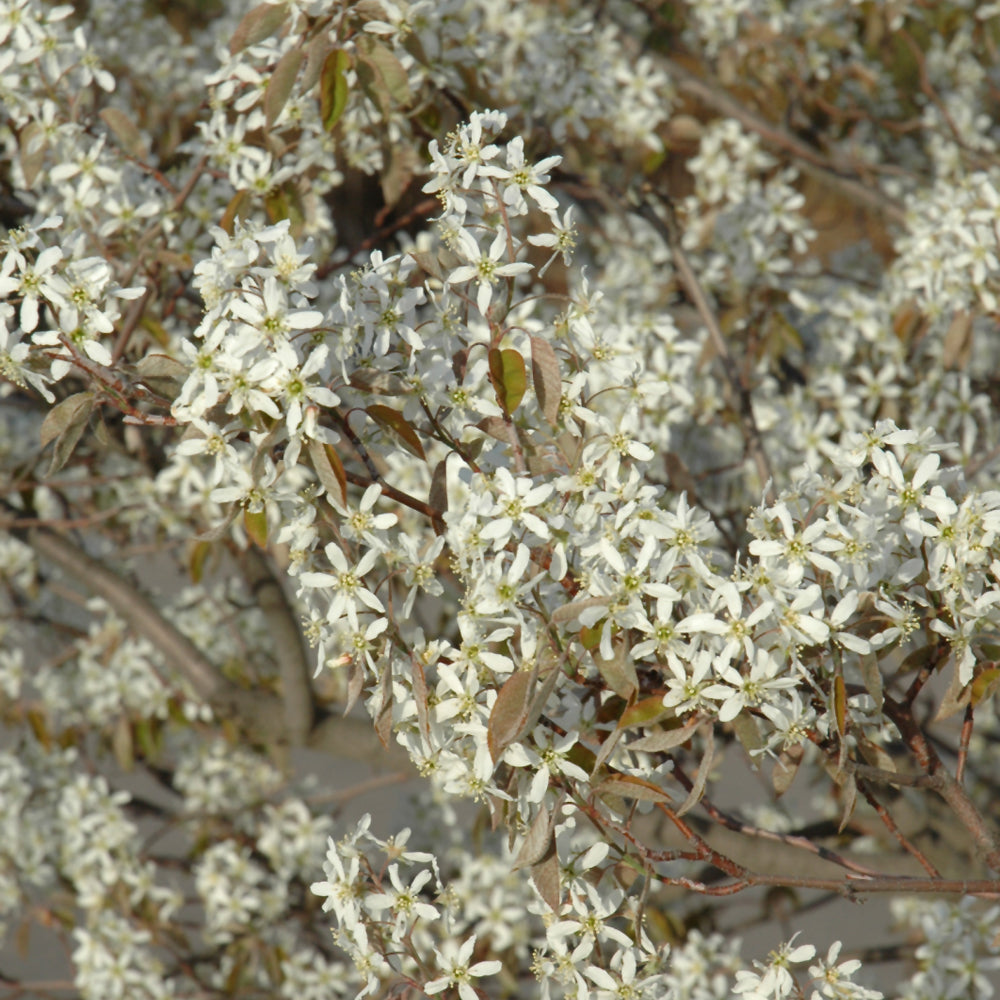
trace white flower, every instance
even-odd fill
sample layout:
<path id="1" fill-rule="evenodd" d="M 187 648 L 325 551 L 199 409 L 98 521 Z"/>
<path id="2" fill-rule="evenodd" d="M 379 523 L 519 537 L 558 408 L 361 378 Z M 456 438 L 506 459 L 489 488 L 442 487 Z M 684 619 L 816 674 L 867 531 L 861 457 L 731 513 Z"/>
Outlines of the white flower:
<path id="1" fill-rule="evenodd" d="M 704 692 L 704 696 L 722 701 L 717 715 L 721 722 L 731 721 L 746 707 L 759 707 L 769 702 L 774 694 L 796 686 L 798 679 L 787 675 L 785 666 L 767 650 L 756 649 L 750 671 L 744 674 L 730 665 L 716 670 L 720 683 L 709 688 Z"/>
<path id="2" fill-rule="evenodd" d="M 442 950 L 434 949 L 438 966 L 445 974 L 424 984 L 423 988 L 425 993 L 432 995 L 439 993 L 451 986 L 457 987 L 461 1000 L 478 1000 L 477 993 L 470 979 L 494 975 L 500 971 L 502 963 L 498 960 L 490 960 L 469 964 L 476 944 L 476 935 L 473 935 L 457 949 L 452 941 L 446 941 Z"/>
<path id="3" fill-rule="evenodd" d="M 447 284 L 454 285 L 475 279 L 478 284 L 476 303 L 481 314 L 486 315 L 493 295 L 493 287 L 501 277 L 511 277 L 531 270 L 531 263 L 499 263 L 506 251 L 508 238 L 506 232 L 502 230 L 496 234 L 488 250 L 484 251 L 470 232 L 463 229 L 458 234 L 457 250 L 469 263 L 458 267 L 448 275 Z"/>
<path id="4" fill-rule="evenodd" d="M 334 572 L 304 572 L 298 577 L 302 587 L 320 589 L 331 594 L 331 598 L 327 613 L 328 622 L 333 623 L 343 616 L 347 617 L 353 630 L 359 628 L 358 614 L 359 603 L 380 614 L 386 610 L 378 597 L 364 585 L 364 578 L 374 566 L 379 553 L 371 548 L 364 554 L 355 566 L 351 566 L 339 545 L 331 542 L 324 550 Z"/>

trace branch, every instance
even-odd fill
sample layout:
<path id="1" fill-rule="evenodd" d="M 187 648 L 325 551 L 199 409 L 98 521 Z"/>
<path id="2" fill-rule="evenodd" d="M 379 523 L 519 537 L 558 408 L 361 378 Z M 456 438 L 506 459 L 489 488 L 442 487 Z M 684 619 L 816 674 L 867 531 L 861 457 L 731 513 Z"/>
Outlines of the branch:
<path id="1" fill-rule="evenodd" d="M 314 707 L 309 657 L 292 607 L 280 583 L 266 559 L 254 546 L 238 555 L 245 580 L 265 617 L 275 647 L 281 682 L 286 732 L 290 745 L 301 745 L 306 742 L 313 725 Z"/>
<path id="2" fill-rule="evenodd" d="M 680 281 L 709 333 L 712 344 L 722 363 L 726 378 L 737 403 L 747 452 L 755 463 L 762 486 L 767 492 L 769 499 L 773 499 L 773 476 L 754 415 L 750 391 L 743 381 L 718 322 L 696 275 L 682 247 L 678 223 L 671 204 L 664 200 L 665 220 L 645 198 L 638 197 L 634 203 L 635 211 L 649 222 L 669 247 Z"/>
<path id="3" fill-rule="evenodd" d="M 190 685 L 198 697 L 207 702 L 218 716 L 238 719 L 257 743 L 275 743 L 284 736 L 283 715 L 280 702 L 275 696 L 242 689 L 227 680 L 188 638 L 162 615 L 159 610 L 129 582 L 90 556 L 66 536 L 47 528 L 7 528 L 11 533 L 77 581 L 81 586 L 104 599 L 137 633 L 147 638 L 173 671 Z"/>
<path id="4" fill-rule="evenodd" d="M 885 697 L 883 710 L 896 725 L 918 763 L 933 781 L 931 786 L 948 804 L 972 838 L 985 863 L 994 871 L 1000 871 L 1000 841 L 965 790 L 942 763 L 933 747 L 925 738 L 908 710 L 891 698 Z"/>
<path id="5" fill-rule="evenodd" d="M 905 211 L 899 204 L 879 190 L 874 190 L 843 174 L 853 171 L 848 167 L 834 163 L 813 147 L 778 127 L 742 105 L 721 88 L 698 77 L 673 59 L 663 58 L 664 65 L 679 87 L 707 105 L 721 116 L 736 119 L 748 130 L 757 134 L 770 146 L 783 152 L 797 160 L 802 170 L 835 188 L 852 201 L 899 224 L 905 223 Z"/>
<path id="6" fill-rule="evenodd" d="M 715 806 L 707 797 L 703 796 L 699 803 L 712 819 L 721 825 L 735 832 L 757 838 L 785 844 L 814 854 L 824 860 L 859 874 L 874 877 L 877 873 L 824 846 L 816 844 L 807 837 L 776 832 L 754 826 Z M 675 762 L 671 774 L 689 791 L 694 785 L 679 765 Z"/>

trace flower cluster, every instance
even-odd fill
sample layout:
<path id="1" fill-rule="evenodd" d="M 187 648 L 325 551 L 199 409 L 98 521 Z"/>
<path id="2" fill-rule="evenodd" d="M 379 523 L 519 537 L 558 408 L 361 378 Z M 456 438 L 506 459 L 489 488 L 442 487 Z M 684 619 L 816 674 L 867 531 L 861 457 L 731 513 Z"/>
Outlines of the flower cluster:
<path id="1" fill-rule="evenodd" d="M 874 5 L 845 1 L 497 5 L 493 0 L 300 0 L 161 5 L 0 0 L 0 670 L 0 923 L 5 934 L 26 913 L 59 937 L 82 997 L 177 997 L 214 992 L 305 998 L 400 995 L 597 1000 L 742 997 L 877 1000 L 873 971 L 850 939 L 817 949 L 787 927 L 767 958 L 743 953 L 734 910 L 684 902 L 774 886 L 860 896 L 873 886 L 966 895 L 960 903 L 895 903 L 908 966 L 899 997 L 988 996 L 997 963 L 996 914 L 970 898 L 999 891 L 1000 845 L 990 804 L 999 746 L 1000 521 L 998 388 L 995 4 Z M 411 796 L 392 797 L 399 834 L 382 840 L 352 807 L 356 796 L 402 779 L 411 763 L 423 780 Z M 730 854 L 720 828 L 828 867 L 786 877 L 783 856 Z M 730 805 L 737 757 L 756 771 L 774 799 Z M 339 761 L 376 758 L 394 771 L 343 789 Z M 804 768 L 810 789 L 777 802 Z M 336 761 L 303 776 L 316 751 Z"/>

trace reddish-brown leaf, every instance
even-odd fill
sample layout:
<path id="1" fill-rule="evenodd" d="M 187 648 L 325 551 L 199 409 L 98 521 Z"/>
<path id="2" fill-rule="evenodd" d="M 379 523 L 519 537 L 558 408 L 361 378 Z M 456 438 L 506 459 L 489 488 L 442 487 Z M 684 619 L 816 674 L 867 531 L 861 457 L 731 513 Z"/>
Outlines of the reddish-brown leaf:
<path id="1" fill-rule="evenodd" d="M 262 3 L 252 9 L 243 17 L 232 36 L 229 47 L 230 51 L 233 55 L 276 33 L 284 23 L 289 13 L 288 5 L 281 4 Z"/>
<path id="2" fill-rule="evenodd" d="M 532 381 L 535 394 L 543 414 L 548 422 L 554 426 L 558 421 L 559 409 L 562 392 L 562 382 L 558 358 L 554 350 L 547 340 L 534 336 L 530 338 Z"/>

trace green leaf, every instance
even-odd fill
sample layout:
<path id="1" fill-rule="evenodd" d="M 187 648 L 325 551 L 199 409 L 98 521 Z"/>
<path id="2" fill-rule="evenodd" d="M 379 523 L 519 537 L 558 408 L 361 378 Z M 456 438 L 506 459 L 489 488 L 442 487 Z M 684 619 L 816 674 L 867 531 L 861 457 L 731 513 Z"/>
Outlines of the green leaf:
<path id="1" fill-rule="evenodd" d="M 114 756 L 120 768 L 127 772 L 133 769 L 135 762 L 135 750 L 131 723 L 125 714 L 120 714 L 117 719 L 112 730 L 112 748 Z"/>
<path id="2" fill-rule="evenodd" d="M 651 725 L 668 715 L 671 710 L 664 707 L 662 697 L 658 695 L 640 700 L 625 711 L 619 721 L 619 728 L 625 729 L 642 727 Z"/>
<path id="3" fill-rule="evenodd" d="M 350 55 L 342 50 L 335 50 L 328 55 L 324 61 L 319 83 L 321 120 L 326 131 L 331 132 L 339 121 L 347 105 L 349 90 L 346 74 L 352 64 Z"/>
<path id="4" fill-rule="evenodd" d="M 266 508 L 255 512 L 245 507 L 243 519 L 245 529 L 250 539 L 260 548 L 266 548 L 268 532 L 267 515 Z"/>
<path id="5" fill-rule="evenodd" d="M 596 627 L 583 626 L 580 632 L 580 640 L 585 649 L 592 651 L 597 649 L 600 643 L 601 635 L 601 627 Z"/>
<path id="6" fill-rule="evenodd" d="M 194 542 L 191 548 L 188 557 L 188 569 L 190 577 L 195 584 L 200 583 L 203 577 L 204 571 L 204 566 L 207 558 L 212 549 L 211 543 L 203 540 Z"/>
<path id="7" fill-rule="evenodd" d="M 496 395 L 497 401 L 506 416 L 509 417 L 515 412 L 523 398 L 527 387 L 526 366 L 523 358 L 516 350 L 491 348 L 489 352 L 489 365 L 490 379 Z"/>
<path id="8" fill-rule="evenodd" d="M 971 703 L 974 707 L 980 703 L 992 697 L 1000 684 L 1000 668 L 990 667 L 980 672 L 971 683 Z"/>
<path id="9" fill-rule="evenodd" d="M 291 230 L 293 235 L 300 233 L 305 220 L 304 211 L 300 192 L 297 184 L 294 180 L 290 180 L 276 188 L 272 188 L 265 197 L 265 209 L 269 220 L 272 224 L 288 219 L 291 223 Z"/>

